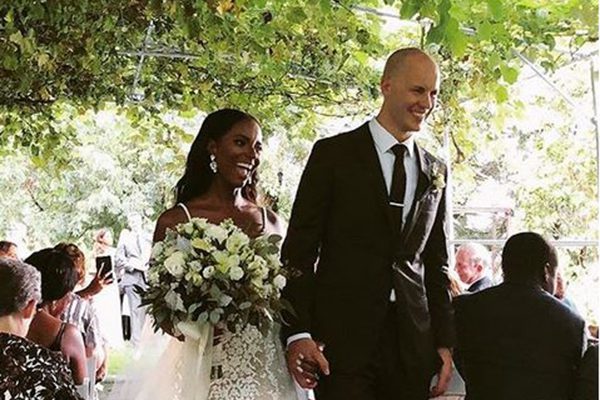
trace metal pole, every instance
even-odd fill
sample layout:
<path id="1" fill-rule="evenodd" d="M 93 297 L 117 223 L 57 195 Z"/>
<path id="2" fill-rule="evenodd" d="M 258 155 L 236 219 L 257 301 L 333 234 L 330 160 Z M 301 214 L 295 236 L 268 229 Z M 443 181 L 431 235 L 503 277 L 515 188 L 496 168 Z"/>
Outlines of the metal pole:
<path id="1" fill-rule="evenodd" d="M 143 44 L 139 62 L 137 66 L 131 93 L 132 98 L 137 101 L 141 100 L 136 92 L 138 86 L 142 68 L 146 56 L 145 52 L 148 47 L 150 43 L 150 38 L 154 28 L 154 24 L 153 21 L 150 21 Z"/>
<path id="2" fill-rule="evenodd" d="M 598 107 L 596 87 L 594 76 L 595 76 L 595 67 L 594 60 L 593 57 L 590 61 L 590 74 L 592 94 L 594 117 L 591 119 L 595 129 L 596 149 L 596 162 L 597 172 L 596 176 L 597 180 L 596 182 L 597 190 L 597 213 L 598 211 L 596 237 L 598 249 L 600 249 L 600 134 L 598 122 Z"/>
<path id="3" fill-rule="evenodd" d="M 578 110 L 577 106 L 569 96 L 565 93 L 556 85 L 551 81 L 548 78 L 535 64 L 516 50 L 512 49 L 513 54 L 514 54 L 523 62 L 533 70 L 539 77 L 556 91 L 574 110 Z"/>
<path id="4" fill-rule="evenodd" d="M 453 178 L 451 153 L 450 148 L 450 136 L 448 128 L 444 128 L 444 134 L 443 147 L 444 157 L 447 169 L 446 196 L 446 223 L 448 244 L 453 243 L 455 238 L 454 221 L 453 196 Z M 451 260 L 453 260 L 454 250 L 452 247 L 450 250 Z"/>

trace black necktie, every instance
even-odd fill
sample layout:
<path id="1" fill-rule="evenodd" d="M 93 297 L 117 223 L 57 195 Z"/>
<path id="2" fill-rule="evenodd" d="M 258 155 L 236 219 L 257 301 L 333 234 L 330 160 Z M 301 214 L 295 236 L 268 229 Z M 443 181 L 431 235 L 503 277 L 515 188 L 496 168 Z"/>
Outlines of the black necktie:
<path id="1" fill-rule="evenodd" d="M 395 155 L 395 160 L 393 170 L 389 202 L 394 218 L 397 222 L 400 230 L 402 229 L 402 221 L 404 206 L 404 201 L 406 186 L 406 173 L 404 165 L 404 158 L 407 148 L 401 144 L 397 144 L 392 147 L 392 151 Z"/>

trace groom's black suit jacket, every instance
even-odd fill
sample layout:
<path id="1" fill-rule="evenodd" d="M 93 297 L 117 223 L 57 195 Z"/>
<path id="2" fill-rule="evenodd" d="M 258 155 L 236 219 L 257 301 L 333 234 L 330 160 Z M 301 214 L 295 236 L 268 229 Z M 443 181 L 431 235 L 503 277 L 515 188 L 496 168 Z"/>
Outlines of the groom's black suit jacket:
<path id="1" fill-rule="evenodd" d="M 416 146 L 420 169 L 413 208 L 402 232 L 389 209 L 387 189 L 368 123 L 356 130 L 318 141 L 313 148 L 299 186 L 282 254 L 283 264 L 299 274 L 289 279 L 284 295 L 293 305 L 297 314 L 283 330 L 285 337 L 302 332 L 309 332 L 313 338 L 325 342 L 325 354 L 331 365 L 332 373 L 355 373 L 365 368 L 374 351 L 388 308 L 391 288 L 395 288 L 399 318 L 401 358 L 408 372 L 421 374 L 432 372 L 437 358 L 435 347 L 452 347 L 454 342 L 453 315 L 448 288 L 446 239 L 444 229 L 445 206 L 444 197 L 445 166 L 429 153 Z"/>

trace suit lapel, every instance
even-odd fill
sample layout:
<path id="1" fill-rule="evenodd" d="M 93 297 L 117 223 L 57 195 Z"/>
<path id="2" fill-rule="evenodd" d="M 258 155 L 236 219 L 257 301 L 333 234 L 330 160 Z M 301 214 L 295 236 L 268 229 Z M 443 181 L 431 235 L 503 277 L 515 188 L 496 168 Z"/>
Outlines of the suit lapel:
<path id="1" fill-rule="evenodd" d="M 433 162 L 423 150 L 415 143 L 415 145 L 419 167 L 419 173 L 415 195 L 412 207 L 405 224 L 400 237 L 403 242 L 411 233 L 414 227 L 420 211 L 421 202 L 431 189 L 431 163 Z"/>
<path id="2" fill-rule="evenodd" d="M 391 229 L 395 226 L 392 213 L 389 206 L 389 202 L 387 190 L 384 177 L 381 169 L 381 165 L 373 139 L 367 123 L 366 123 L 356 130 L 358 136 L 356 152 L 358 161 L 362 166 L 361 170 L 365 172 L 372 189 L 376 195 L 378 201 L 377 202 L 383 213 L 385 213 L 389 228 Z"/>

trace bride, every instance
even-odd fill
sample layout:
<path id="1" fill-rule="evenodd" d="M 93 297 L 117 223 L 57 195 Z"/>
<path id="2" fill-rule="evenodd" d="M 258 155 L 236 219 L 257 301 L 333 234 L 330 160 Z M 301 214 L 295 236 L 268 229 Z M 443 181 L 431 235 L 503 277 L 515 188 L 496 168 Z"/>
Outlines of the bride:
<path id="1" fill-rule="evenodd" d="M 257 121 L 251 116 L 238 110 L 223 109 L 207 115 L 188 155 L 185 172 L 176 187 L 176 205 L 162 214 L 157 222 L 153 240 L 157 242 L 165 238 L 166 230 L 195 217 L 205 218 L 212 223 L 217 224 L 229 218 L 250 237 L 275 233 L 283 235 L 284 229 L 281 219 L 270 210 L 256 204 L 257 167 L 260 160 L 261 146 L 261 129 Z M 220 345 L 218 374 L 213 367 L 209 383 L 202 380 L 198 372 L 206 362 L 198 359 L 184 337 L 172 338 L 159 360 L 157 371 L 143 379 L 142 390 L 136 393 L 136 399 L 152 399 L 211 400 L 223 399 L 238 400 L 291 400 L 297 398 L 294 386 L 286 367 L 281 343 L 275 330 L 266 338 L 253 326 L 249 325 L 235 334 L 224 330 L 215 333 L 215 344 Z"/>

